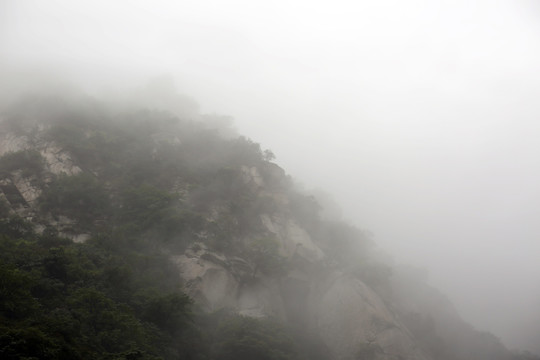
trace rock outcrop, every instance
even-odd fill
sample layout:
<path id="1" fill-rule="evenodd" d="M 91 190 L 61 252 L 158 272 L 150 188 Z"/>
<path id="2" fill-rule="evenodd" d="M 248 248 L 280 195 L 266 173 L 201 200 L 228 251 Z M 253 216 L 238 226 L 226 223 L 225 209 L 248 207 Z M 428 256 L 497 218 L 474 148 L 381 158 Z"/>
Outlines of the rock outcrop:
<path id="1" fill-rule="evenodd" d="M 43 132 L 34 132 L 33 136 L 27 135 L 17 135 L 10 131 L 5 124 L 0 124 L 0 156 L 10 153 L 14 153 L 26 150 L 39 151 L 45 162 L 45 167 L 48 172 L 57 175 L 61 174 L 72 175 L 77 174 L 81 172 L 81 168 L 77 166 L 70 154 L 59 145 L 52 141 L 47 140 L 42 137 Z"/>
<path id="2" fill-rule="evenodd" d="M 287 271 L 279 276 L 272 277 L 253 273 L 253 266 L 250 261 L 237 257 L 233 258 L 212 251 L 202 244 L 196 244 L 183 254 L 174 257 L 187 291 L 202 307 L 211 312 L 226 307 L 246 316 L 279 318 L 306 328 L 318 334 L 332 353 L 333 359 L 340 360 L 360 358 L 370 355 L 370 359 L 390 360 L 400 358 L 423 360 L 429 359 L 416 345 L 414 338 L 398 317 L 378 294 L 356 276 L 328 265 L 325 254 L 306 230 L 286 210 L 290 202 L 281 200 L 285 193 L 270 188 L 267 183 L 283 181 L 274 169 L 272 179 L 266 179 L 256 167 L 242 167 L 241 178 L 251 192 L 272 199 L 274 203 L 273 213 L 264 213 L 259 216 L 262 229 L 277 241 L 279 254 L 288 261 Z M 224 209 L 213 208 L 214 213 Z M 213 214 L 214 219 L 220 214 Z"/>
<path id="3" fill-rule="evenodd" d="M 347 359 L 362 355 L 375 359 L 396 359 L 406 353 L 408 359 L 424 360 L 428 359 L 417 348 L 413 337 L 393 312 L 389 309 L 378 295 L 361 281 L 351 276 L 337 273 L 328 279 L 313 296 L 313 306 L 311 313 L 318 332 L 328 345 L 330 343 L 336 359 Z"/>
<path id="4" fill-rule="evenodd" d="M 233 310 L 241 314 L 254 317 L 261 317 L 272 316 L 283 319 L 284 313 L 279 294 L 279 284 L 277 280 L 265 277 L 254 279 L 252 266 L 242 259 L 237 257 L 230 257 L 210 251 L 203 244 L 197 243 L 181 255 L 173 256 L 173 260 L 177 265 L 183 279 L 186 292 L 202 306 L 206 311 L 213 311 L 225 308 Z"/>

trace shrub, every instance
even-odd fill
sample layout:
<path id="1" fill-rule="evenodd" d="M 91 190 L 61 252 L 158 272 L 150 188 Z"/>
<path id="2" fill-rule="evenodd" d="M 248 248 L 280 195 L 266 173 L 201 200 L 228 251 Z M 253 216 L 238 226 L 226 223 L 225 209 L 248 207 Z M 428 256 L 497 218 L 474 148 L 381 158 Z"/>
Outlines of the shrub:
<path id="1" fill-rule="evenodd" d="M 110 205 L 107 193 L 94 177 L 84 173 L 71 176 L 63 175 L 54 180 L 39 198 L 40 205 L 42 210 L 50 212 L 53 216 L 64 215 L 70 218 L 77 220 L 82 228 L 90 228 L 93 221 L 101 217 L 108 215 Z"/>
<path id="2" fill-rule="evenodd" d="M 38 174 L 42 171 L 44 162 L 43 158 L 39 152 L 34 150 L 21 150 L 23 151 L 11 152 L 6 154 L 0 158 L 0 175 L 3 177 L 16 170 L 23 170 L 22 176 L 27 177 Z"/>

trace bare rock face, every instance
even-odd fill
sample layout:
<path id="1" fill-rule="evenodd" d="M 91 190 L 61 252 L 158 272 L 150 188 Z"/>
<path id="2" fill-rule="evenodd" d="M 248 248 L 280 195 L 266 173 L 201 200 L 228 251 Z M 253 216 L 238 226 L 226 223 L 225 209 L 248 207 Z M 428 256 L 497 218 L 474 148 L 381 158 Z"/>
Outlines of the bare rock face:
<path id="1" fill-rule="evenodd" d="M 20 151 L 25 150 L 30 148 L 30 144 L 28 136 L 19 136 L 15 134 L 8 132 L 0 130 L 0 157 L 7 153 Z"/>
<path id="2" fill-rule="evenodd" d="M 222 308 L 234 308 L 236 304 L 236 298 L 239 287 L 239 282 L 225 266 L 226 262 L 225 258 L 218 255 L 207 256 L 209 253 L 206 248 L 201 246 L 201 248 L 196 250 L 190 249 L 184 254 L 173 258 L 179 269 L 181 276 L 185 282 L 185 289 L 190 296 L 207 310 L 212 311 Z"/>
<path id="3" fill-rule="evenodd" d="M 341 274 L 335 274 L 333 279 L 328 280 L 316 296 L 312 297 L 313 301 L 312 313 L 315 327 L 323 339 L 333 351 L 335 359 L 344 359 L 365 358 L 387 360 L 399 358 L 404 355 L 406 359 L 427 360 L 427 358 L 416 349 L 412 336 L 387 307 L 377 294 L 362 282 L 354 277 Z"/>
<path id="4" fill-rule="evenodd" d="M 255 279 L 252 275 L 253 269 L 242 259 L 235 257 L 230 258 L 208 250 L 203 244 L 197 244 L 182 255 L 173 257 L 173 261 L 177 264 L 182 278 L 185 282 L 185 291 L 207 311 L 213 311 L 224 308 L 231 309 L 243 315 L 254 317 L 262 317 L 271 316 L 282 317 L 283 313 L 278 283 L 274 279 L 259 278 Z"/>
<path id="5" fill-rule="evenodd" d="M 54 142 L 46 140 L 43 135 L 43 125 L 34 124 L 36 131 L 27 130 L 26 134 L 19 134 L 9 131 L 9 127 L 4 124 L 0 124 L 0 156 L 21 151 L 30 150 L 39 152 L 43 159 L 43 166 L 41 172 L 34 174 L 25 174 L 23 169 L 13 171 L 3 177 L 0 181 L 0 192 L 3 198 L 10 204 L 13 211 L 25 216 L 31 216 L 35 210 L 36 202 L 42 192 L 44 185 L 50 181 L 53 175 L 75 175 L 82 171 L 68 152 Z M 76 242 L 84 242 L 90 238 L 89 234 L 81 233 L 77 230 L 74 220 L 62 216 L 56 219 L 50 219 L 50 224 L 58 230 L 60 235 L 68 238 Z M 38 226 L 37 231 L 44 230 Z"/>
<path id="6" fill-rule="evenodd" d="M 56 175 L 62 174 L 63 173 L 67 175 L 75 175 L 81 172 L 81 168 L 76 165 L 70 154 L 54 143 L 43 143 L 39 150 L 45 161 L 48 171 Z"/>
<path id="7" fill-rule="evenodd" d="M 297 267 L 278 279 L 261 276 L 253 277 L 250 265 L 240 258 L 232 258 L 210 251 L 203 244 L 198 244 L 193 248 L 187 250 L 185 254 L 173 258 L 176 263 L 185 282 L 185 289 L 205 310 L 212 311 L 224 308 L 233 310 L 239 314 L 252 317 L 271 317 L 284 319 L 309 327 L 318 333 L 333 355 L 333 359 L 342 360 L 365 358 L 384 360 L 398 359 L 403 356 L 408 359 L 419 360 L 430 360 L 416 346 L 412 335 L 376 293 L 356 277 L 327 269 L 319 264 L 313 265 L 319 270 L 308 272 Z"/>
<path id="8" fill-rule="evenodd" d="M 281 297 L 279 285 L 278 281 L 269 279 L 265 279 L 256 282 L 243 284 L 240 288 L 237 299 L 237 306 L 239 314 L 247 316 L 260 318 L 270 316 L 276 318 L 284 318 L 283 302 Z"/>
<path id="9" fill-rule="evenodd" d="M 253 167 L 243 167 L 241 175 L 249 190 L 274 202 L 273 211 L 260 214 L 260 221 L 265 231 L 278 241 L 280 255 L 288 259 L 287 273 L 273 278 L 259 274 L 255 276 L 251 264 L 240 258 L 232 258 L 210 251 L 202 243 L 174 258 L 177 264 L 189 295 L 205 308 L 212 311 L 222 308 L 232 309 L 240 314 L 252 317 L 275 317 L 309 328 L 318 334 L 333 354 L 333 359 L 344 360 L 365 358 L 384 360 L 404 358 L 418 360 L 429 360 L 416 347 L 413 337 L 395 314 L 372 289 L 356 277 L 337 271 L 335 267 L 328 267 L 325 254 L 307 231 L 292 218 L 287 210 L 288 201 L 280 201 L 280 196 L 286 196 L 278 186 L 271 188 L 269 182 L 279 183 L 281 174 L 274 170 L 275 179 L 268 178 L 268 174 Z"/>
<path id="10" fill-rule="evenodd" d="M 40 152 L 45 161 L 45 166 L 46 170 L 53 174 L 58 175 L 64 173 L 68 175 L 74 175 L 80 173 L 81 169 L 76 164 L 69 153 L 63 149 L 57 144 L 42 138 L 42 132 L 36 132 L 34 136 L 26 135 L 19 135 L 7 130 L 5 125 L 0 128 L 0 156 L 10 153 L 32 149 Z"/>
<path id="11" fill-rule="evenodd" d="M 320 248 L 315 244 L 308 233 L 291 219 L 285 217 L 281 215 L 277 215 L 271 216 L 267 214 L 261 215 L 261 220 L 263 224 L 269 232 L 275 235 L 279 242 L 280 247 L 279 248 L 281 255 L 289 258 L 296 254 L 302 258 L 311 261 L 317 261 L 324 258 L 324 254 Z"/>
<path id="12" fill-rule="evenodd" d="M 42 191 L 35 177 L 26 177 L 22 176 L 21 171 L 17 171 L 12 174 L 12 180 L 13 184 L 17 189 L 28 205 L 33 206 L 36 200 L 40 195 Z"/>

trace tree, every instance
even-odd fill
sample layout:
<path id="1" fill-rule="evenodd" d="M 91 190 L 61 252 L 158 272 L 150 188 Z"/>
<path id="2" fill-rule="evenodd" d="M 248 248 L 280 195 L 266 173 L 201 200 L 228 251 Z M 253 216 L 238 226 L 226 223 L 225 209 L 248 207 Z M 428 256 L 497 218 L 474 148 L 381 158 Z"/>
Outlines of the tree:
<path id="1" fill-rule="evenodd" d="M 215 343 L 213 344 L 212 359 L 219 360 L 290 360 L 297 359 L 297 351 L 295 344 L 287 330 L 283 326 L 272 320 L 264 319 L 257 319 L 241 316 L 230 316 L 221 321 L 215 336 Z"/>
<path id="2" fill-rule="evenodd" d="M 252 239 L 247 242 L 245 250 L 245 256 L 254 264 L 252 277 L 256 277 L 258 270 L 265 274 L 270 274 L 277 275 L 283 272 L 286 264 L 286 258 L 279 254 L 278 243 L 274 238 L 266 237 L 261 237 Z"/>
<path id="3" fill-rule="evenodd" d="M 276 158 L 274 154 L 271 150 L 267 149 L 263 151 L 263 160 L 267 162 L 271 162 L 272 161 Z"/>
<path id="4" fill-rule="evenodd" d="M 91 175 L 84 173 L 72 176 L 62 175 L 54 180 L 42 194 L 39 199 L 42 210 L 52 213 L 54 216 L 63 215 L 78 221 L 78 225 L 85 229 L 91 228 L 93 221 L 108 214 L 109 206 L 109 198 L 102 185 Z"/>

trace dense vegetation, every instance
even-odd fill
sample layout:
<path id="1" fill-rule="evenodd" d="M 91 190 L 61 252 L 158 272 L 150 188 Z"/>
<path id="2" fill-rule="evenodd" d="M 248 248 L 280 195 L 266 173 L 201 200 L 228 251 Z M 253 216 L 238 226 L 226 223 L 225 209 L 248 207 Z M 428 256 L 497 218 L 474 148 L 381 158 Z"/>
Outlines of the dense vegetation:
<path id="1" fill-rule="evenodd" d="M 49 171 L 40 153 L 32 150 L 9 153 L 0 158 L 0 169 L 3 179 L 9 179 L 14 171 L 21 171 L 22 176 L 39 183 L 43 190 L 34 209 L 19 209 L 15 213 L 4 199 L 1 203 L 0 238 L 0 358 L 7 359 L 289 359 L 320 358 L 324 352 L 309 356 L 314 340 L 271 319 L 244 318 L 224 310 L 214 314 L 202 313 L 182 291 L 178 271 L 168 258 L 169 251 L 182 250 L 197 240 L 216 250 L 235 253 L 251 260 L 256 273 L 278 274 L 285 266 L 272 237 L 261 237 L 256 212 L 273 205 L 246 189 L 241 179 L 243 166 L 260 166 L 263 170 L 273 155 L 247 138 L 222 139 L 217 132 L 193 121 L 182 121 L 167 113 L 148 111 L 112 114 L 92 101 L 75 105 L 56 99 L 29 98 L 9 109 L 6 124 L 12 132 L 40 141 L 51 142 L 68 151 L 81 171 L 70 174 L 55 175 Z M 69 232 L 89 234 L 89 239 L 83 243 L 75 243 L 65 237 Z M 217 219 L 205 216 L 214 206 L 223 209 Z M 69 226 L 59 229 L 66 218 L 70 219 Z M 269 184 L 287 189 L 288 184 Z"/>
<path id="2" fill-rule="evenodd" d="M 69 171 L 53 172 L 43 154 L 33 148 L 7 153 L 0 158 L 0 185 L 4 197 L 0 199 L 0 359 L 103 359 L 308 360 L 323 360 L 331 358 L 325 345 L 304 326 L 306 313 L 300 300 L 286 308 L 289 325 L 270 318 L 258 319 L 240 316 L 228 308 L 206 314 L 184 293 L 177 267 L 170 260 L 170 256 L 203 245 L 215 252 L 242 259 L 248 264 L 250 281 L 259 276 L 280 278 L 290 269 L 292 260 L 280 255 L 275 237 L 262 223 L 261 215 L 282 211 L 305 229 L 325 253 L 326 257 L 318 266 L 336 269 L 360 279 L 390 304 L 394 301 L 391 287 L 392 269 L 369 255 L 373 242 L 363 231 L 338 221 L 321 220 L 316 199 L 299 191 L 278 167 L 271 163 L 273 154 L 247 138 L 234 136 L 232 128 L 214 128 L 212 124 L 224 124 L 219 118 L 204 116 L 197 121 L 179 118 L 169 113 L 151 110 L 115 111 L 92 100 L 72 101 L 43 97 L 27 97 L 4 112 L 3 130 L 27 138 L 37 149 L 44 144 L 69 155 L 71 159 L 59 161 Z M 444 360 L 467 359 L 471 351 L 462 356 L 438 335 L 436 325 L 422 314 L 406 314 L 403 318 L 425 353 Z M 32 205 L 25 202 L 13 183 L 17 179 L 34 185 L 41 190 Z M 264 180 L 265 189 L 286 197 L 286 205 L 267 193 L 254 188 L 248 173 L 255 168 Z M 356 359 L 374 359 L 384 351 L 373 342 L 359 345 Z M 489 355 L 506 351 L 499 342 L 489 338 L 494 350 Z M 74 242 L 68 237 L 84 233 L 85 241 Z M 525 354 L 514 359 L 536 359 Z M 302 289 L 295 289 L 289 296 L 297 296 Z"/>
<path id="3" fill-rule="evenodd" d="M 291 331 L 271 320 L 260 320 L 233 315 L 225 312 L 207 315 L 201 313 L 195 314 L 191 300 L 181 292 L 177 272 L 162 253 L 136 251 L 127 246 L 111 246 L 111 239 L 95 238 L 83 244 L 76 244 L 49 231 L 39 235 L 32 231 L 32 226 L 20 218 L 12 217 L 1 222 L 0 255 L 0 356 L 4 359 L 259 359 L 300 359 L 301 350 Z"/>
<path id="4" fill-rule="evenodd" d="M 178 277 L 161 255 L 137 252 L 110 246 L 104 238 L 96 238 L 84 244 L 77 244 L 57 236 L 51 228 L 40 235 L 33 233 L 30 225 L 20 218 L 12 217 L 2 222 L 0 278 L 2 282 L 0 297 L 0 316 L 2 323 L 0 330 L 0 351 L 2 358 L 9 359 L 33 358 L 38 359 L 78 359 L 153 358 L 159 356 L 166 358 L 177 358 L 177 354 L 194 351 L 185 347 L 177 348 L 176 337 L 195 336 L 189 299 L 178 290 Z"/>

